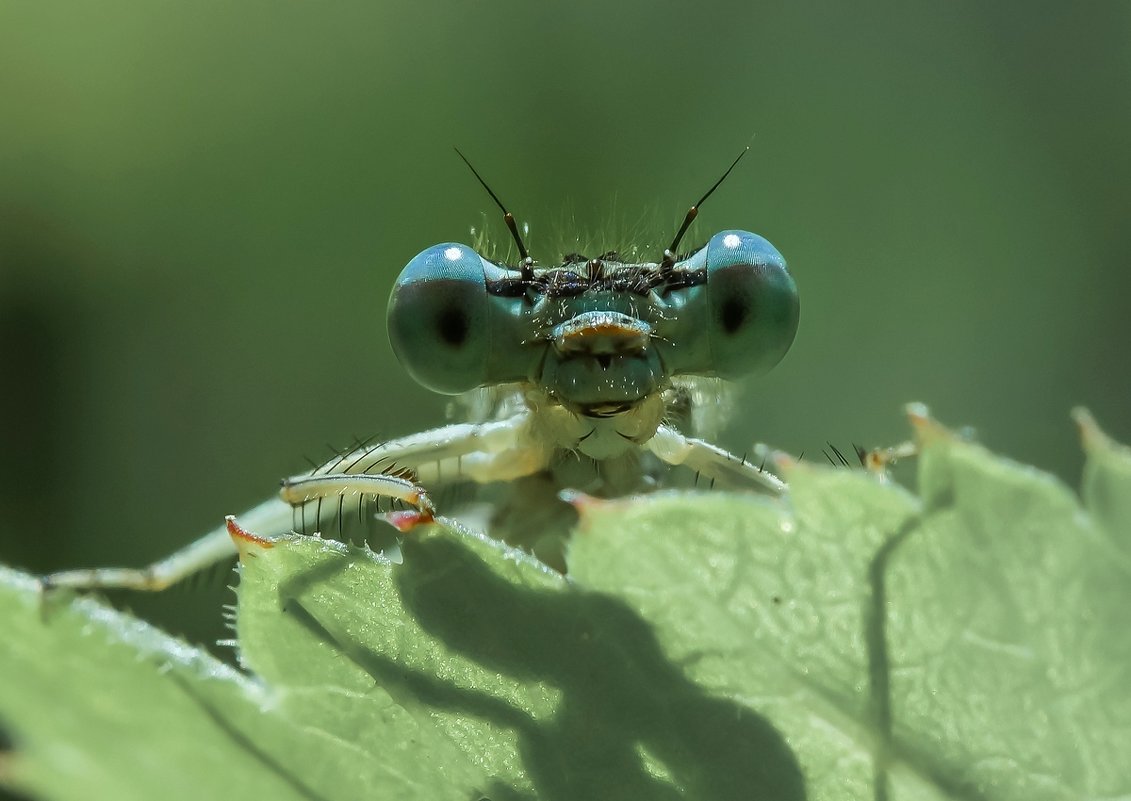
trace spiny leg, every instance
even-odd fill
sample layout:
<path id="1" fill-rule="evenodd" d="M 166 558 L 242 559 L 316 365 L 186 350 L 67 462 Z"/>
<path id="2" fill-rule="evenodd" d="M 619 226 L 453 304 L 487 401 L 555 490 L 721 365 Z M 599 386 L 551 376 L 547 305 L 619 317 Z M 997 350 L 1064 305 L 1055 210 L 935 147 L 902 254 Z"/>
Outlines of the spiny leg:
<path id="1" fill-rule="evenodd" d="M 501 421 L 479 424 L 456 424 L 375 445 L 354 449 L 305 474 L 285 479 L 280 493 L 283 500 L 300 510 L 313 503 L 317 509 L 339 507 L 345 498 L 390 498 L 418 509 L 416 522 L 430 521 L 435 508 L 422 485 L 458 480 L 486 483 L 507 480 L 531 474 L 545 467 L 549 454 L 530 437 L 530 414 L 525 412 Z"/>
<path id="2" fill-rule="evenodd" d="M 446 462 L 474 452 L 489 454 L 518 448 L 530 423 L 530 412 L 524 412 L 502 420 L 476 424 L 454 424 L 373 445 L 365 445 L 345 452 L 308 473 L 287 481 L 333 475 L 364 475 L 395 474 L 397 468 L 407 468 L 418 473 L 426 472 L 428 464 Z"/>
<path id="3" fill-rule="evenodd" d="M 318 501 L 316 526 L 325 522 L 338 511 L 338 502 L 322 504 L 321 500 L 357 496 L 361 498 L 394 498 L 418 509 L 418 522 L 428 522 L 435 511 L 425 489 L 402 473 L 407 470 L 413 478 L 457 477 L 483 483 L 530 474 L 545 467 L 546 454 L 526 437 L 529 416 L 524 414 L 502 421 L 476 425 L 453 425 L 377 445 L 358 448 L 327 462 L 307 474 L 285 479 L 279 497 L 267 501 L 238 517 L 242 527 L 270 537 L 292 530 L 294 508 Z M 237 553 L 225 524 L 169 556 L 143 568 L 102 568 L 62 571 L 42 578 L 43 588 L 160 590 Z"/>
<path id="4" fill-rule="evenodd" d="M 728 486 L 753 485 L 773 495 L 779 496 L 787 494 L 788 487 L 780 478 L 764 470 L 760 465 L 734 455 L 701 439 L 687 437 L 670 427 L 661 425 L 654 436 L 646 443 L 646 447 L 663 461 L 671 465 L 682 465 L 714 483 L 719 480 Z"/>
<path id="5" fill-rule="evenodd" d="M 317 503 L 316 524 L 320 525 L 337 510 L 336 515 L 341 518 L 344 499 L 348 496 L 356 496 L 360 506 L 366 498 L 386 498 L 415 506 L 428 520 L 434 515 L 435 509 L 426 491 L 414 481 L 416 475 L 402 468 L 398 473 L 370 475 L 317 473 L 297 476 L 283 480 L 279 498 L 293 511 L 296 507 L 302 511 L 303 530 L 305 534 L 305 506 L 311 503 Z M 337 503 L 323 505 L 323 500 L 337 497 Z"/>

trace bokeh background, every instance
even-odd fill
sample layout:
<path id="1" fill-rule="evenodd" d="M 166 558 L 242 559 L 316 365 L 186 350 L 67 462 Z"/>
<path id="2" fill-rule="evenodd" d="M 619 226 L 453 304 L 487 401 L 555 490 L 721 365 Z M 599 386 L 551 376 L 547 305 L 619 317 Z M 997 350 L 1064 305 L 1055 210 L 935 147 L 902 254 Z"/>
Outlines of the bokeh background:
<path id="1" fill-rule="evenodd" d="M 748 142 L 753 151 L 705 207 L 688 245 L 730 226 L 767 235 L 789 259 L 802 295 L 802 324 L 792 352 L 774 373 L 750 383 L 723 444 L 741 451 L 754 439 L 815 455 L 825 443 L 890 444 L 906 436 L 902 404 L 923 399 L 946 422 L 972 425 L 991 447 L 1076 482 L 1082 461 L 1067 410 L 1084 402 L 1114 435 L 1131 440 L 1131 319 L 1131 6 L 1126 3 L 834 3 L 644 2 L 163 2 L 114 0 L 93 4 L 0 2 L 0 509 L 0 560 L 35 571 L 90 565 L 145 564 L 274 491 L 277 479 L 353 436 L 405 434 L 441 423 L 446 401 L 414 385 L 395 363 L 383 330 L 386 295 L 403 263 L 428 244 L 467 237 L 484 219 L 506 237 L 489 200 L 451 150 L 459 144 L 531 229 L 535 253 L 562 226 L 593 231 L 647 214 L 674 226 L 686 208 Z M 192 639 L 214 639 L 221 586 L 122 601 L 160 618 L 195 609 L 172 625 Z"/>

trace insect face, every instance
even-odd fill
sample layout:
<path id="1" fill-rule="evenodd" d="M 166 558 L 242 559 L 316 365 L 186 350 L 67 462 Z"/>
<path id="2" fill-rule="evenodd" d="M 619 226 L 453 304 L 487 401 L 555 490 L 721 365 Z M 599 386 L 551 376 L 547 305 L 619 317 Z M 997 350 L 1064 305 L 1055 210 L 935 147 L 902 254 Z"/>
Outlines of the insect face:
<path id="1" fill-rule="evenodd" d="M 488 262 L 467 246 L 449 243 L 428 248 L 408 263 L 393 289 L 388 306 L 389 335 L 397 356 L 417 381 L 436 392 L 454 394 L 482 386 L 515 382 L 528 382 L 571 411 L 589 417 L 607 417 L 628 411 L 667 386 L 675 375 L 734 377 L 770 369 L 783 357 L 793 341 L 798 321 L 798 294 L 781 255 L 765 238 L 744 231 L 725 231 L 682 262 L 633 265 L 593 258 L 580 271 L 574 263 L 546 269 L 514 269 Z"/>

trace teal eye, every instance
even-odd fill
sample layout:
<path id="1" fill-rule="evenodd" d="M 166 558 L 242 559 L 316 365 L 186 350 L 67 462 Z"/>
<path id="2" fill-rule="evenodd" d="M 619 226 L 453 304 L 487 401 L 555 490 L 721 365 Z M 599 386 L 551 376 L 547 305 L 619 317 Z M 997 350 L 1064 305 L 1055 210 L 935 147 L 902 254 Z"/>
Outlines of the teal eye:
<path id="1" fill-rule="evenodd" d="M 763 237 L 744 231 L 724 231 L 714 236 L 705 247 L 674 268 L 686 286 L 672 291 L 668 301 L 676 318 L 663 336 L 671 342 L 685 344 L 683 348 L 672 348 L 668 359 L 674 372 L 735 378 L 741 375 L 768 371 L 781 360 L 793 342 L 798 325 L 799 305 L 796 287 L 781 254 Z"/>
<path id="2" fill-rule="evenodd" d="M 523 359 L 515 352 L 515 342 L 499 341 L 498 332 L 508 339 L 505 316 L 493 307 L 502 299 L 492 297 L 488 291 L 489 280 L 506 271 L 484 260 L 468 246 L 448 243 L 428 248 L 412 259 L 399 276 L 390 296 L 387 316 L 389 337 L 397 358 L 416 381 L 431 390 L 446 394 L 457 394 L 490 383 L 521 378 Z M 501 317 L 504 330 L 496 332 L 500 322 Z M 504 370 L 494 369 L 496 364 L 504 365 Z"/>
<path id="3" fill-rule="evenodd" d="M 708 315 L 708 330 L 713 366 L 716 373 L 724 377 L 768 371 L 782 359 L 794 340 L 799 320 L 799 303 L 795 285 L 787 270 L 784 258 L 767 240 L 755 234 L 742 231 L 726 231 L 713 236 L 706 248 Z"/>

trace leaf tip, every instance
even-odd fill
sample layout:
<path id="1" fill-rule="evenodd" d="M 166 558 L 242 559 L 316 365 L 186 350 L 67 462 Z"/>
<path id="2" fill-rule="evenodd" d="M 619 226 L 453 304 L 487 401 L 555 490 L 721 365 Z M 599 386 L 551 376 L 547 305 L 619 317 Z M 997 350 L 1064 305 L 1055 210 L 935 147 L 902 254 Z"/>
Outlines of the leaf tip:
<path id="1" fill-rule="evenodd" d="M 577 532 L 584 533 L 591 530 L 592 526 L 594 513 L 609 509 L 624 508 L 639 500 L 639 496 L 628 496 L 624 498 L 605 499 L 590 495 L 582 491 L 571 489 L 563 489 L 558 494 L 559 499 L 573 507 L 578 516 Z"/>
<path id="2" fill-rule="evenodd" d="M 1108 453 L 1115 456 L 1120 460 L 1131 460 L 1131 448 L 1108 435 L 1100 426 L 1090 411 L 1081 405 L 1071 409 L 1071 417 L 1078 429 L 1082 447 L 1086 454 L 1093 457 Z"/>
<path id="3" fill-rule="evenodd" d="M 435 519 L 431 511 L 415 510 L 399 510 L 386 513 L 381 517 L 399 532 L 407 533 L 421 526 L 433 523 Z"/>
<path id="4" fill-rule="evenodd" d="M 241 563 L 249 557 L 255 557 L 261 551 L 274 547 L 274 543 L 269 539 L 257 535 L 243 528 L 237 521 L 235 515 L 227 515 L 225 521 L 228 533 L 236 547 Z"/>
<path id="5" fill-rule="evenodd" d="M 1087 408 L 1082 406 L 1077 406 L 1071 410 L 1070 415 L 1073 421 L 1077 426 L 1083 449 L 1087 452 L 1110 449 L 1115 445 L 1110 438 L 1099 426 L 1095 418 Z"/>
<path id="6" fill-rule="evenodd" d="M 953 439 L 953 433 L 932 417 L 926 404 L 919 402 L 913 402 L 906 405 L 905 412 L 916 439 L 922 447 L 937 442 Z"/>

